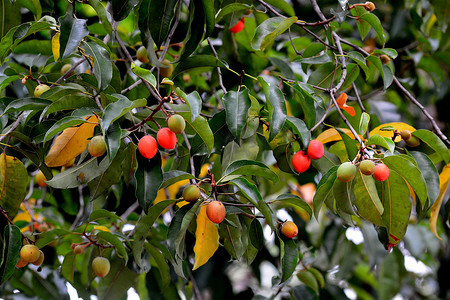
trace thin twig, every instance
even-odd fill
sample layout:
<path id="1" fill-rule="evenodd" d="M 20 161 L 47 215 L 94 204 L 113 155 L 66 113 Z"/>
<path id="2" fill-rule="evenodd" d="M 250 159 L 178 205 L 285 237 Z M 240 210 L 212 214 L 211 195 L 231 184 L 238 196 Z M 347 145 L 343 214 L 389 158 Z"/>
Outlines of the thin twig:
<path id="1" fill-rule="evenodd" d="M 221 69 L 220 67 L 217 67 L 217 69 L 219 80 L 219 84 L 222 89 L 226 95 L 227 91 L 227 90 L 224 85 L 223 82 L 222 74 Z M 210 47 L 216 59 L 219 60 L 218 54 L 217 53 L 209 37 L 208 36 L 207 40 Z"/>
<path id="2" fill-rule="evenodd" d="M 7 132 L 1 136 L 0 137 L 0 143 L 5 138 L 18 127 L 22 119 L 25 114 L 25 112 L 22 112 L 16 120 L 11 126 Z"/>
<path id="3" fill-rule="evenodd" d="M 66 76 L 72 72 L 80 65 L 81 65 L 86 58 L 84 57 L 77 62 L 66 72 L 51 85 L 50 88 L 52 88 L 58 85 L 62 80 L 66 78 Z"/>
<path id="4" fill-rule="evenodd" d="M 138 201 L 136 201 L 119 217 L 123 220 L 126 220 L 130 214 L 136 210 L 139 206 L 139 205 Z"/>

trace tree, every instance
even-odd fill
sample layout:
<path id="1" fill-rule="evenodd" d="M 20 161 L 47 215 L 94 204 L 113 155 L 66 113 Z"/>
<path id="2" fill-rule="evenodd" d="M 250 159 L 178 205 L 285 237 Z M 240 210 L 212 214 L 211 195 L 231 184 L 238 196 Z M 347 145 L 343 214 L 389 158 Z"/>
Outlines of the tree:
<path id="1" fill-rule="evenodd" d="M 446 192 L 450 177 L 447 103 L 449 66 L 447 1 L 407 1 L 394 3 L 331 1 L 193 1 L 112 0 L 50 1 L 1 1 L 0 82 L 1 99 L 0 212 L 1 240 L 0 279 L 4 298 L 69 298 L 65 282 L 70 283 L 84 300 L 95 294 L 100 299 L 122 299 L 131 287 L 143 298 L 188 299 L 268 298 L 321 299 L 339 298 L 390 299 L 399 293 L 405 297 L 449 297 L 446 277 L 450 255 L 447 243 L 449 212 Z M 405 268 L 405 260 L 426 266 L 426 273 Z M 351 231 L 361 234 L 363 243 L 352 238 Z"/>

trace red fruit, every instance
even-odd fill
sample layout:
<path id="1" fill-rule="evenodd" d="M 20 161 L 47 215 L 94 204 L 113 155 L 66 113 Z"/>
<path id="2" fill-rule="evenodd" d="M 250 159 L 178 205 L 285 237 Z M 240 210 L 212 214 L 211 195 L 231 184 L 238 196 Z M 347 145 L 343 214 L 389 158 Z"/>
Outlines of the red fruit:
<path id="1" fill-rule="evenodd" d="M 215 200 L 210 202 L 207 206 L 206 211 L 208 218 L 213 222 L 217 224 L 221 223 L 225 218 L 226 214 L 226 210 L 224 206 L 220 201 Z"/>
<path id="2" fill-rule="evenodd" d="M 157 143 L 154 137 L 150 135 L 146 135 L 140 139 L 138 145 L 138 149 L 141 155 L 146 158 L 149 159 L 153 158 L 156 154 L 157 150 Z"/>
<path id="3" fill-rule="evenodd" d="M 311 140 L 308 146 L 307 153 L 308 157 L 312 159 L 319 159 L 323 156 L 324 152 L 324 148 L 322 143 L 320 141 L 316 140 Z"/>
<path id="4" fill-rule="evenodd" d="M 243 30 L 244 26 L 244 22 L 245 20 L 243 16 L 241 19 L 241 20 L 238 21 L 237 24 L 230 28 L 228 29 L 233 33 L 237 33 Z"/>
<path id="5" fill-rule="evenodd" d="M 170 150 L 176 147 L 177 141 L 176 134 L 166 127 L 164 127 L 159 130 L 157 134 L 157 141 L 160 146 L 166 149 Z"/>
<path id="6" fill-rule="evenodd" d="M 281 231 L 283 235 L 289 238 L 293 238 L 293 237 L 297 236 L 298 232 L 298 228 L 296 224 L 295 223 L 290 221 L 287 221 L 283 223 L 281 227 Z"/>
<path id="7" fill-rule="evenodd" d="M 375 170 L 374 174 L 373 174 L 376 180 L 380 181 L 384 181 L 388 179 L 389 175 L 389 168 L 384 164 L 380 163 L 375 166 Z"/>
<path id="8" fill-rule="evenodd" d="M 296 172 L 297 171 L 299 173 L 305 172 L 309 167 L 311 162 L 311 159 L 303 152 L 305 151 L 300 151 L 295 153 L 292 159 L 292 164 Z"/>

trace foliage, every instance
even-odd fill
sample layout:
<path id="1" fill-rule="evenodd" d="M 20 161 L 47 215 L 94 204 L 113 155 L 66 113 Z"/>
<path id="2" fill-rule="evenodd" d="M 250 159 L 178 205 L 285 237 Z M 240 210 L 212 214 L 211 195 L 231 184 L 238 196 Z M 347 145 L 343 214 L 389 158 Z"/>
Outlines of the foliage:
<path id="1" fill-rule="evenodd" d="M 211 297 L 215 299 L 252 298 L 328 299 L 333 298 L 390 299 L 400 293 L 404 298 L 450 296 L 446 278 L 450 256 L 448 245 L 449 200 L 446 194 L 450 176 L 447 103 L 450 62 L 447 19 L 448 4 L 444 1 L 398 1 L 394 3 L 360 3 L 344 1 L 303 1 L 201 0 L 21 1 L 3 1 L 0 12 L 0 117 L 2 153 L 0 157 L 0 282 L 5 298 L 69 298 L 65 282 L 71 283 L 81 298 L 122 299 L 131 287 L 143 298 L 167 299 Z M 20 246 L 35 243 L 45 254 L 43 265 L 18 267 Z M 389 177 L 383 182 L 361 172 L 358 165 L 365 160 L 387 165 Z M 158 139 L 159 150 L 143 157 L 139 140 L 148 134 Z M 94 136 L 104 137 L 107 154 L 91 157 L 87 145 Z M 306 152 L 313 139 L 305 172 L 298 174 L 291 161 L 295 153 Z M 111 268 L 104 278 L 95 277 L 91 262 L 98 257 Z M 183 201 L 183 189 L 192 185 L 200 187 L 200 200 Z M 178 115 L 175 147 L 171 149 L 175 134 L 167 126 L 168 117 Z M 405 267 L 405 263 L 414 259 L 428 271 L 420 273 Z M 208 211 L 207 205 L 212 202 L 227 210 L 224 221 L 220 222 L 222 211 Z M 298 234 L 281 234 L 282 223 L 298 227 Z M 339 165 L 350 165 L 352 173 L 344 183 Z M 41 171 L 46 178 L 45 184 L 32 178 Z M 45 84 L 49 89 L 36 94 L 35 87 Z M 405 129 L 412 133 L 406 140 L 399 134 Z M 363 243 L 354 239 L 351 232 L 361 234 Z"/>

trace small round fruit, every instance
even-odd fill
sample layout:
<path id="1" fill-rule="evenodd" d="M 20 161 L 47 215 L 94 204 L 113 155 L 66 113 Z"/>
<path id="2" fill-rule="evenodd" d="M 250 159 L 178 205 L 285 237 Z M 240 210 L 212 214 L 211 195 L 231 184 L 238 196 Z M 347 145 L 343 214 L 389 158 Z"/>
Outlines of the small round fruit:
<path id="1" fill-rule="evenodd" d="M 298 232 L 298 228 L 296 224 L 294 222 L 290 221 L 287 221 L 283 223 L 281 227 L 281 233 L 288 238 L 293 238 L 297 236 Z"/>
<path id="2" fill-rule="evenodd" d="M 145 158 L 150 159 L 154 157 L 156 155 L 157 151 L 157 143 L 154 137 L 150 135 L 146 135 L 140 139 L 138 145 L 138 149 L 141 155 Z"/>
<path id="3" fill-rule="evenodd" d="M 365 160 L 361 162 L 359 166 L 361 172 L 365 175 L 373 175 L 375 171 L 375 165 L 373 161 L 371 160 Z"/>
<path id="4" fill-rule="evenodd" d="M 417 137 L 412 135 L 409 139 L 405 140 L 406 145 L 408 145 L 410 147 L 416 147 L 420 145 L 420 141 Z"/>
<path id="5" fill-rule="evenodd" d="M 169 60 L 165 59 L 160 63 L 168 67 L 160 67 L 159 70 L 160 74 L 162 77 L 166 77 L 168 78 L 172 75 L 174 68 L 173 64 L 171 64 Z"/>
<path id="6" fill-rule="evenodd" d="M 218 224 L 222 222 L 225 218 L 226 214 L 226 210 L 222 202 L 215 200 L 210 202 L 207 206 L 206 211 L 208 218 L 214 223 Z"/>
<path id="7" fill-rule="evenodd" d="M 106 143 L 103 137 L 104 136 L 94 136 L 90 141 L 88 145 L 88 150 L 91 155 L 95 157 L 99 157 L 105 154 L 106 152 Z"/>
<path id="8" fill-rule="evenodd" d="M 379 57 L 382 63 L 385 64 L 390 63 L 388 62 L 392 59 L 388 58 L 390 57 L 386 55 L 382 55 Z"/>
<path id="9" fill-rule="evenodd" d="M 149 61 L 149 60 L 146 49 L 144 46 L 141 46 L 137 51 L 136 53 L 137 59 L 143 63 L 148 63 Z"/>
<path id="10" fill-rule="evenodd" d="M 21 258 L 19 258 L 19 260 L 16 265 L 17 268 L 21 268 L 26 266 L 26 265 L 29 263 Z"/>
<path id="11" fill-rule="evenodd" d="M 176 134 L 180 134 L 184 131 L 186 124 L 186 123 L 183 117 L 177 114 L 173 114 L 175 115 L 170 116 L 168 120 L 168 128 L 173 132 Z"/>
<path id="12" fill-rule="evenodd" d="M 110 269 L 110 263 L 108 259 L 104 257 L 95 257 L 92 262 L 92 269 L 95 275 L 99 277 L 104 277 L 109 273 Z"/>
<path id="13" fill-rule="evenodd" d="M 301 173 L 306 171 L 309 167 L 311 163 L 311 159 L 303 152 L 305 151 L 299 151 L 295 153 L 292 159 L 292 164 L 296 172 Z"/>
<path id="14" fill-rule="evenodd" d="M 411 132 L 408 130 L 402 130 L 400 133 L 401 138 L 405 141 L 411 138 Z"/>
<path id="15" fill-rule="evenodd" d="M 39 249 L 37 246 L 29 244 L 27 244 L 22 247 L 20 251 L 20 258 L 21 258 L 26 261 L 31 263 L 35 261 L 39 258 L 40 254 Z"/>
<path id="16" fill-rule="evenodd" d="M 198 187 L 195 185 L 190 185 L 184 189 L 182 195 L 185 201 L 189 202 L 193 202 L 198 200 L 200 198 L 201 194 L 199 187 Z"/>
<path id="17" fill-rule="evenodd" d="M 84 253 L 84 249 L 86 248 L 80 245 L 76 245 L 73 250 L 74 250 L 75 255 L 76 254 L 80 254 Z"/>
<path id="18" fill-rule="evenodd" d="M 41 187 L 45 187 L 47 185 L 45 181 L 47 180 L 45 176 L 42 171 L 40 171 L 36 174 L 35 179 L 37 184 Z"/>
<path id="19" fill-rule="evenodd" d="M 34 92 L 34 96 L 36 97 L 40 97 L 40 95 L 41 95 L 45 92 L 51 88 L 47 85 L 43 84 L 39 84 L 35 89 Z"/>
<path id="20" fill-rule="evenodd" d="M 62 66 L 61 71 L 61 75 L 67 74 L 65 73 L 68 72 L 72 67 L 72 65 L 70 64 L 66 64 Z M 73 75 L 73 71 L 69 73 L 65 76 L 68 77 Z"/>
<path id="21" fill-rule="evenodd" d="M 375 10 L 375 6 L 373 2 L 366 2 L 364 5 L 365 9 L 370 12 L 371 11 Z"/>
<path id="22" fill-rule="evenodd" d="M 42 233 L 44 232 L 48 232 L 49 228 L 49 227 L 47 223 L 43 223 L 39 225 L 36 229 L 38 232 Z"/>
<path id="23" fill-rule="evenodd" d="M 242 16 L 241 20 L 240 20 L 232 27 L 228 29 L 233 33 L 237 33 L 243 30 L 244 26 L 245 18 L 243 17 Z"/>
<path id="24" fill-rule="evenodd" d="M 353 180 L 356 174 L 356 166 L 354 165 L 350 162 L 344 162 L 344 163 L 340 165 L 337 171 L 337 177 L 340 181 L 344 182 L 348 182 Z"/>
<path id="25" fill-rule="evenodd" d="M 30 262 L 34 265 L 39 266 L 43 263 L 44 259 L 44 254 L 40 249 L 39 251 L 39 255 L 38 259 L 32 262 Z"/>
<path id="26" fill-rule="evenodd" d="M 319 159 L 323 156 L 324 152 L 324 147 L 322 143 L 320 141 L 316 140 L 311 140 L 308 146 L 307 153 L 308 157 L 315 160 L 318 159 Z"/>
<path id="27" fill-rule="evenodd" d="M 165 149 L 171 150 L 172 149 L 176 147 L 177 141 L 176 134 L 166 127 L 164 127 L 159 130 L 157 134 L 157 141 L 159 145 Z"/>
<path id="28" fill-rule="evenodd" d="M 375 171 L 373 175 L 377 181 L 384 181 L 388 179 L 389 175 L 389 169 L 385 164 L 381 163 L 375 166 Z"/>

